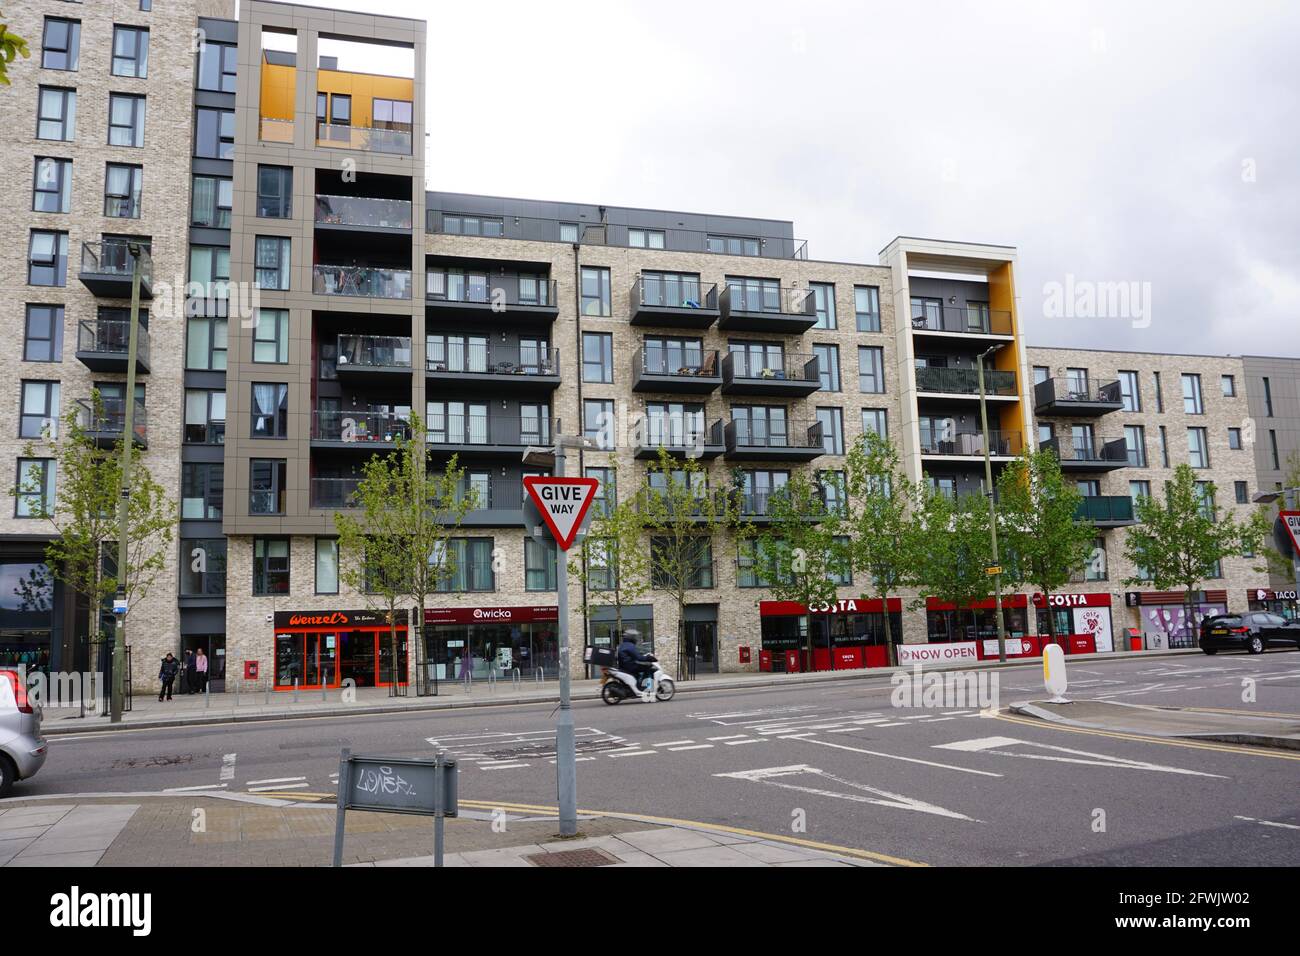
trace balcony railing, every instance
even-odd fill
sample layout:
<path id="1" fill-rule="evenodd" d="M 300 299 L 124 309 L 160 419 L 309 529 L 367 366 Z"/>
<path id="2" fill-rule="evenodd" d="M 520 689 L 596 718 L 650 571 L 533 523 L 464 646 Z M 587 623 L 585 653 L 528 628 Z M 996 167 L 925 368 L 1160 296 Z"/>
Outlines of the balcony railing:
<path id="1" fill-rule="evenodd" d="M 462 499 L 472 498 L 472 505 L 468 514 L 487 511 L 514 511 L 522 509 L 525 493 L 521 478 L 490 478 L 486 480 L 465 480 L 460 483 L 458 490 Z"/>
<path id="2" fill-rule="evenodd" d="M 783 487 L 760 491 L 751 491 L 737 490 L 734 494 L 739 514 L 745 518 L 758 518 L 771 517 L 782 499 L 788 500 L 788 496 Z M 817 501 L 805 517 L 812 519 L 824 518 L 828 512 L 825 502 Z"/>
<path id="3" fill-rule="evenodd" d="M 505 344 L 457 341 L 453 342 L 431 337 L 426 342 L 426 368 L 427 372 L 514 376 L 524 375 L 541 376 L 555 376 L 559 374 L 559 349 L 524 347 L 519 343 Z"/>
<path id="4" fill-rule="evenodd" d="M 317 145 L 322 146 L 403 155 L 411 155 L 412 137 L 410 128 L 373 128 L 317 122 Z"/>
<path id="5" fill-rule="evenodd" d="M 938 308 L 926 308 L 919 314 L 913 314 L 911 320 L 913 330 L 955 333 L 1009 335 L 1013 334 L 1010 311 L 991 310 L 968 306 L 964 307 L 943 306 Z"/>
<path id="6" fill-rule="evenodd" d="M 726 285 L 722 294 L 728 310 L 734 312 L 767 313 L 775 315 L 816 316 L 814 297 L 811 290 L 767 284 L 758 285 L 738 282 Z"/>
<path id="7" fill-rule="evenodd" d="M 100 399 L 98 406 L 91 398 L 76 401 L 79 426 L 84 432 L 102 442 L 121 440 L 125 427 L 126 404 L 123 399 Z M 133 411 L 132 430 L 136 443 L 143 446 L 147 444 L 147 413 L 144 403 L 137 400 Z"/>
<path id="8" fill-rule="evenodd" d="M 1048 379 L 1035 385 L 1034 396 L 1036 407 L 1070 404 L 1085 405 L 1105 405 L 1122 406 L 1123 400 L 1120 381 L 1116 380 L 1094 380 L 1065 377 Z"/>
<path id="9" fill-rule="evenodd" d="M 356 368 L 365 369 L 410 369 L 412 365 L 411 337 L 368 335 L 339 335 L 337 339 L 337 353 L 336 366 L 339 370 Z"/>
<path id="10" fill-rule="evenodd" d="M 394 443 L 398 437 L 410 438 L 410 425 L 406 419 L 389 413 L 348 410 L 318 410 L 313 410 L 312 429 L 312 438 L 317 440 L 348 443 Z"/>
<path id="11" fill-rule="evenodd" d="M 412 297 L 412 273 L 407 270 L 360 266 L 314 265 L 313 270 L 313 290 L 316 294 L 337 295 L 406 300 Z"/>
<path id="12" fill-rule="evenodd" d="M 640 447 L 648 449 L 681 449 L 704 448 L 710 446 L 721 447 L 723 443 L 723 423 L 719 419 L 706 427 L 702 414 L 667 414 L 647 417 L 642 425 L 638 443 Z"/>
<path id="13" fill-rule="evenodd" d="M 696 310 L 717 310 L 717 284 L 702 284 L 700 279 L 687 276 L 641 276 L 632 288 L 633 304 L 649 308 L 664 308 Z"/>
<path id="14" fill-rule="evenodd" d="M 105 239 L 99 242 L 82 242 L 81 273 L 120 278 L 129 282 L 133 275 L 134 262 L 130 252 L 130 241 L 123 239 Z M 141 266 L 142 285 L 151 285 L 152 275 L 152 262 L 147 243 L 142 243 Z"/>
<path id="15" fill-rule="evenodd" d="M 459 446 L 463 445 L 508 446 L 550 445 L 553 432 L 551 419 L 526 416 L 445 414 L 433 412 L 428 415 L 426 423 L 426 440 L 430 446 Z"/>
<path id="16" fill-rule="evenodd" d="M 724 358 L 724 378 L 728 380 L 735 378 L 762 380 L 775 382 L 788 381 L 820 384 L 819 361 L 816 355 L 800 353 L 759 354 L 742 351 L 731 351 Z"/>
<path id="17" fill-rule="evenodd" d="M 431 269 L 427 274 L 426 299 L 433 302 L 460 303 L 475 305 L 494 305 L 499 303 L 507 307 L 554 307 L 557 301 L 555 281 L 532 275 L 502 274 L 497 275 L 450 273 Z"/>
<path id="18" fill-rule="evenodd" d="M 1073 437 L 1057 436 L 1041 443 L 1040 450 L 1052 451 L 1063 465 L 1078 464 L 1125 465 L 1130 463 L 1126 439 L 1100 439 L 1093 437 Z"/>
<path id="19" fill-rule="evenodd" d="M 357 477 L 313 477 L 310 484 L 310 507 L 316 508 L 338 509 L 358 506 L 352 499 L 361 479 Z"/>
<path id="20" fill-rule="evenodd" d="M 260 117 L 259 128 L 259 141 L 292 144 L 294 137 L 294 121 L 267 117 Z"/>
<path id="21" fill-rule="evenodd" d="M 1083 496 L 1076 511 L 1076 519 L 1105 524 L 1132 523 L 1136 520 L 1132 497 L 1126 496 Z"/>
<path id="22" fill-rule="evenodd" d="M 952 428 L 921 427 L 919 433 L 921 455 L 933 455 L 983 457 L 984 452 L 984 438 L 981 432 L 955 432 Z M 990 430 L 989 435 L 989 451 L 992 456 L 1014 457 L 1020 455 L 1024 447 L 1022 433 L 1017 431 Z"/>
<path id="23" fill-rule="evenodd" d="M 130 320 L 95 319 L 79 321 L 77 345 L 77 352 L 120 360 L 125 363 L 129 353 Z M 147 368 L 149 357 L 149 329 L 141 324 L 137 334 L 137 363 Z"/>
<path id="24" fill-rule="evenodd" d="M 802 418 L 788 418 L 780 420 L 769 419 L 734 419 L 727 423 L 726 429 L 729 437 L 734 437 L 734 442 L 729 440 L 727 445 L 775 449 L 822 449 L 824 445 L 821 422 Z"/>
<path id="25" fill-rule="evenodd" d="M 979 379 L 977 370 L 962 368 L 943 368 L 925 367 L 915 369 L 916 385 L 919 392 L 968 395 L 979 395 Z M 984 370 L 985 394 L 992 396 L 1008 396 L 1013 397 L 1017 395 L 1016 376 L 1014 372 L 995 370 Z"/>
<path id="26" fill-rule="evenodd" d="M 402 229 L 412 229 L 412 202 L 406 200 L 316 194 L 315 222 L 319 224 Z"/>
<path id="27" fill-rule="evenodd" d="M 715 377 L 719 374 L 717 350 L 691 349 L 671 346 L 645 345 L 635 353 L 634 368 L 645 374 L 663 376 L 679 376 L 684 378 L 705 377 Z"/>

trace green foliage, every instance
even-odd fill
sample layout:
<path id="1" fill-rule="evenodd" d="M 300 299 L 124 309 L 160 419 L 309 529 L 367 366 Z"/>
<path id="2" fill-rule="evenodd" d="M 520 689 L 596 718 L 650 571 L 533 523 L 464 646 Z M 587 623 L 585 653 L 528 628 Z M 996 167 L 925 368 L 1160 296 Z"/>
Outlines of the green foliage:
<path id="1" fill-rule="evenodd" d="M 990 579 L 986 572 L 992 558 L 989 501 L 984 495 L 966 494 L 952 499 L 931 488 L 921 487 L 918 496 L 921 533 L 924 537 L 923 547 L 919 548 L 915 582 L 920 592 L 910 605 L 914 608 L 925 607 L 927 594 L 959 608 L 986 599 L 990 592 Z"/>
<path id="2" fill-rule="evenodd" d="M 618 498 L 618 476 L 612 486 L 601 489 L 603 497 L 592 503 L 593 510 L 600 508 L 593 517 L 580 552 L 569 560 L 569 571 L 585 584 L 587 607 L 609 606 L 615 609 L 616 633 L 622 635 L 624 609 L 638 600 L 650 590 L 650 561 L 644 533 L 645 522 L 640 500 L 636 495 Z"/>
<path id="3" fill-rule="evenodd" d="M 753 538 L 755 571 L 768 581 L 768 590 L 778 600 L 796 601 L 807 606 L 836 601 L 838 588 L 834 578 L 849 568 L 849 549 L 844 541 L 843 516 L 839 510 L 827 510 L 821 487 L 806 471 L 796 471 L 789 478 L 787 484 L 770 495 L 766 504 L 769 524 Z"/>
<path id="4" fill-rule="evenodd" d="M 30 58 L 30 50 L 26 39 L 9 31 L 6 23 L 0 23 L 0 85 L 11 86 L 8 76 L 8 65 L 19 56 Z"/>

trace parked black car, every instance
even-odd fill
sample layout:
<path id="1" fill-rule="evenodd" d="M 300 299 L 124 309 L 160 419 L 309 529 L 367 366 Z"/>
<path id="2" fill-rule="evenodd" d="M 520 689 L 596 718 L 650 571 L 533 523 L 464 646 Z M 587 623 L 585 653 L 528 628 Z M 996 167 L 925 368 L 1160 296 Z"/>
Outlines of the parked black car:
<path id="1" fill-rule="evenodd" d="M 1247 613 L 1212 616 L 1201 623 L 1200 647 L 1206 654 L 1213 655 L 1219 650 L 1244 650 L 1252 654 L 1259 654 L 1271 646 L 1282 644 L 1300 646 L 1300 621 L 1289 621 L 1280 615 L 1270 612 L 1255 611 Z"/>

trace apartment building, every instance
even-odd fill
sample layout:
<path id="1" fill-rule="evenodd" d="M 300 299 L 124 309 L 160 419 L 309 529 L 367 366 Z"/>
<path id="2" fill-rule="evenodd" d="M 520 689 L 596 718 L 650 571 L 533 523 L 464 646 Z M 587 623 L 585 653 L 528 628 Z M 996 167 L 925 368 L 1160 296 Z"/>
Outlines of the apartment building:
<path id="1" fill-rule="evenodd" d="M 866 430 L 894 439 L 909 475 L 953 495 L 984 490 L 977 359 L 984 355 L 991 460 L 999 469 L 1033 443 L 1055 448 L 1088 497 L 1083 515 L 1099 524 L 1099 551 L 1057 631 L 1106 631 L 1137 625 L 1138 610 L 1123 611 L 1121 542 L 1134 494 L 1198 454 L 1225 505 L 1256 489 L 1254 457 L 1231 433 L 1249 413 L 1243 360 L 1027 348 L 1020 326 L 1013 247 L 897 237 L 873 264 L 816 261 L 790 221 L 425 191 L 425 23 L 255 0 L 234 13 L 216 3 L 107 6 L 36 0 L 13 26 L 40 46 L 0 100 L 10 127 L 36 134 L 5 143 L 10 168 L 34 168 L 32 209 L 0 225 L 2 320 L 24 333 L 2 442 L 19 478 L 43 474 L 51 497 L 58 479 L 50 462 L 23 450 L 59 412 L 99 388 L 109 421 L 98 423 L 108 447 L 123 431 L 125 239 L 146 245 L 152 264 L 135 433 L 145 461 L 181 509 L 177 544 L 160 587 L 130 612 L 134 682 L 147 685 L 163 652 L 206 647 L 217 691 L 227 686 L 370 686 L 556 672 L 558 615 L 553 546 L 523 532 L 523 451 L 563 435 L 586 435 L 596 446 L 570 456 L 567 472 L 600 478 L 606 495 L 640 482 L 657 452 L 702 454 L 711 488 L 738 487 L 746 518 L 768 521 L 770 499 L 799 469 L 813 473 L 833 495 L 848 447 Z M 457 460 L 480 503 L 456 536 L 457 572 L 420 623 L 403 614 L 395 648 L 382 615 L 341 580 L 333 515 L 348 507 L 364 461 L 409 434 L 411 411 L 419 411 L 432 464 Z M 846 575 L 836 606 L 812 611 L 772 599 L 751 545 L 718 535 L 696 569 L 684 617 L 695 671 L 883 664 L 883 609 Z M 0 527 L 0 654 L 59 669 L 86 666 L 86 619 L 43 562 L 49 530 L 18 497 Z M 909 642 L 975 640 L 994 634 L 992 611 L 890 601 L 895 631 Z M 678 607 L 655 590 L 623 618 L 675 666 Z M 571 581 L 571 651 L 614 639 L 612 611 Z M 1012 636 L 1037 632 L 1034 595 L 1007 596 Z M 1259 581 L 1236 563 L 1224 568 L 1224 590 L 1235 608 Z M 798 659 L 808 627 L 817 645 L 812 661 Z"/>

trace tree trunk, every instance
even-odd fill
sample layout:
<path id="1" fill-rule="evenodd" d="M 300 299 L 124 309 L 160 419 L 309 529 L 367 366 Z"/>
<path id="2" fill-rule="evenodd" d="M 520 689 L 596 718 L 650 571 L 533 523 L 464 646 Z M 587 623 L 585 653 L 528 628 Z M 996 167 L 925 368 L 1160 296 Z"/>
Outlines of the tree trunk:
<path id="1" fill-rule="evenodd" d="M 892 637 L 892 630 L 891 617 L 888 605 L 888 591 L 882 591 L 880 597 L 884 621 L 884 630 L 887 653 L 887 662 L 889 666 L 897 666 L 897 656 Z"/>

